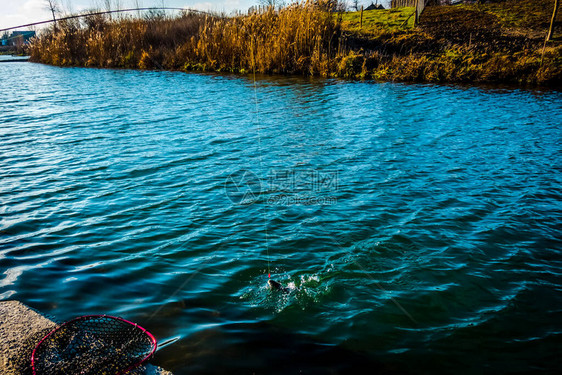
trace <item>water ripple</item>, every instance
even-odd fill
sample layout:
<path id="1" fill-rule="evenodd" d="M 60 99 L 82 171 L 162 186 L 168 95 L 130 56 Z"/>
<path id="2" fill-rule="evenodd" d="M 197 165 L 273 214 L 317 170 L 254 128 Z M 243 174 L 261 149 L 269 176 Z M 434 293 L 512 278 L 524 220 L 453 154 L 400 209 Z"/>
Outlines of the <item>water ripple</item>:
<path id="1" fill-rule="evenodd" d="M 248 77 L 155 72 L 95 70 L 6 63 L 2 68 L 20 76 L 21 86 L 2 86 L 0 146 L 0 299 L 19 299 L 63 320 L 85 313 L 119 314 L 145 325 L 160 338 L 175 338 L 156 360 L 176 373 L 190 373 L 191 363 L 202 365 L 206 360 L 183 350 L 195 340 L 200 345 L 218 346 L 215 337 L 222 337 L 226 352 L 240 344 L 252 351 L 263 351 L 248 334 L 280 330 L 293 333 L 278 351 L 283 358 L 304 334 L 328 345 L 363 353 L 400 371 L 426 370 L 437 373 L 485 362 L 498 371 L 553 364 L 548 352 L 555 352 L 561 331 L 562 291 L 561 225 L 561 93 L 425 85 L 381 84 L 287 77 Z M 229 178 L 248 170 L 258 178 L 261 192 L 253 204 L 241 204 Z M 312 189 L 305 179 L 312 173 L 336 179 Z M 286 293 L 274 293 L 266 287 L 268 273 L 288 288 Z M 236 359 L 229 359 L 224 366 L 237 371 Z M 318 197 L 334 199 L 319 205 Z"/>

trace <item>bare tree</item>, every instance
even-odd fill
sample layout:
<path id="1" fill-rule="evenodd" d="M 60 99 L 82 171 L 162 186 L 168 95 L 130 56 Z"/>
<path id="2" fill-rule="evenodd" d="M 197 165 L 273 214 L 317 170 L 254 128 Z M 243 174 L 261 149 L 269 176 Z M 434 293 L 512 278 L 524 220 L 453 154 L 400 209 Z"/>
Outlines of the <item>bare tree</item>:
<path id="1" fill-rule="evenodd" d="M 138 10 L 138 8 L 142 8 L 142 0 L 135 0 L 135 6 Z M 139 18 L 141 18 L 141 11 L 139 10 L 137 11 L 138 17 Z"/>
<path id="2" fill-rule="evenodd" d="M 360 7 L 359 6 L 359 0 L 352 0 L 352 9 L 356 10 L 354 11 L 359 11 Z"/>
<path id="3" fill-rule="evenodd" d="M 331 12 L 344 12 L 348 9 L 348 5 L 346 1 L 338 0 L 314 0 L 315 4 L 322 9 Z"/>
<path id="4" fill-rule="evenodd" d="M 104 0 L 104 7 L 107 12 L 111 11 L 112 9 L 112 1 L 110 0 Z M 112 14 L 110 13 L 108 13 L 107 16 L 110 19 L 108 20 L 112 20 Z"/>
<path id="5" fill-rule="evenodd" d="M 61 9 L 60 10 L 63 15 L 70 15 L 73 13 L 74 9 L 73 5 L 71 0 L 60 0 Z"/>
<path id="6" fill-rule="evenodd" d="M 56 15 L 56 14 L 60 12 L 60 8 L 56 0 L 45 0 L 48 10 L 50 10 L 52 14 L 54 26 L 54 30 L 55 34 L 57 32 Z"/>
<path id="7" fill-rule="evenodd" d="M 280 8 L 284 6 L 285 5 L 285 1 L 283 0 L 259 0 L 258 3 L 263 6 L 267 7 Z"/>

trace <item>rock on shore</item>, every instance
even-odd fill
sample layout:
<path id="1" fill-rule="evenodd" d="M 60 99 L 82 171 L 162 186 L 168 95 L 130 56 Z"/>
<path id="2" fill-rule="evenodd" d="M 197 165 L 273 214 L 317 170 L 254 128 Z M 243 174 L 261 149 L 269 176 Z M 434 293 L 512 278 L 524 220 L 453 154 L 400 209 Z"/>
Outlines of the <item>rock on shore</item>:
<path id="1" fill-rule="evenodd" d="M 57 324 L 43 315 L 18 301 L 0 301 L 0 374 L 7 375 L 22 375 L 30 373 L 30 360 L 33 349 L 40 339 L 57 326 Z M 137 375 L 172 375 L 172 373 L 149 364 L 133 372 Z"/>

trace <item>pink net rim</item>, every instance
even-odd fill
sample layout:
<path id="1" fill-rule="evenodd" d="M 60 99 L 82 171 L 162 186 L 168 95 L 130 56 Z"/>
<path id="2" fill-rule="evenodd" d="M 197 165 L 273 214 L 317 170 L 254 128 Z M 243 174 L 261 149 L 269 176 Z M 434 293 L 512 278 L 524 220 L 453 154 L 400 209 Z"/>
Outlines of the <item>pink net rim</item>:
<path id="1" fill-rule="evenodd" d="M 82 320 L 92 319 L 99 318 L 108 318 L 117 320 L 133 326 L 139 329 L 145 333 L 149 338 L 152 344 L 152 349 L 150 353 L 146 355 L 143 359 L 136 363 L 128 367 L 122 371 L 117 373 L 116 375 L 122 375 L 145 363 L 153 356 L 156 351 L 157 347 L 157 341 L 153 335 L 148 331 L 144 328 L 137 324 L 122 318 L 108 315 L 97 314 L 99 315 L 88 315 L 80 316 L 68 321 L 57 327 L 51 331 L 37 344 L 32 353 L 31 359 L 31 363 L 33 375 L 38 375 L 35 368 L 35 364 L 36 352 L 43 342 L 56 332 L 66 326 L 77 321 Z"/>

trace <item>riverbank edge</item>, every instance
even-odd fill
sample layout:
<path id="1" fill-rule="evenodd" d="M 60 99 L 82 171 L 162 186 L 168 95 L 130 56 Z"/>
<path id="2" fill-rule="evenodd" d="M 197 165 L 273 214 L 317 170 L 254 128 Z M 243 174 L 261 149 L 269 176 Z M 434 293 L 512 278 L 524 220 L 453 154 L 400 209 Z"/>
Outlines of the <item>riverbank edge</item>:
<path id="1" fill-rule="evenodd" d="M 359 73 L 354 77 L 347 77 L 334 75 L 324 76 L 306 76 L 298 74 L 266 73 L 256 73 L 256 76 L 265 77 L 294 77 L 324 79 L 337 79 L 350 82 L 361 82 L 377 84 L 389 83 L 406 84 L 440 85 L 456 87 L 473 87 L 498 88 L 514 90 L 553 90 L 558 91 L 562 90 L 562 83 L 557 81 L 538 84 L 521 81 L 503 81 L 499 80 L 495 81 L 478 80 L 454 81 L 436 81 L 385 79 L 376 78 L 369 76 L 363 76 Z M 226 70 L 220 69 L 214 70 L 193 68 L 187 69 L 179 69 L 175 68 L 163 69 L 145 69 L 126 67 L 108 67 L 94 66 L 72 65 L 57 65 L 45 63 L 28 58 L 20 61 L 6 61 L 9 62 L 27 62 L 62 68 L 108 69 L 113 70 L 124 70 L 154 72 L 173 72 L 182 73 L 230 75 L 234 77 L 244 77 L 251 76 L 253 73 L 245 70 Z"/>
<path id="2" fill-rule="evenodd" d="M 295 75 L 386 82 L 449 84 L 509 84 L 524 88 L 541 87 L 562 87 L 562 44 L 559 38 L 543 45 L 542 23 L 537 21 L 513 26 L 513 20 L 500 18 L 502 13 L 475 5 L 459 6 L 433 6 L 426 9 L 417 28 L 371 25 L 357 29 L 360 13 L 328 13 L 321 9 L 303 3 L 280 9 L 232 17 L 212 17 L 196 15 L 186 15 L 176 18 L 115 20 L 99 19 L 89 20 L 86 28 L 79 25 L 59 25 L 59 32 L 39 37 L 30 47 L 31 61 L 62 67 L 84 67 L 251 74 Z M 512 0 L 520 3 L 523 14 L 534 9 L 527 0 Z M 407 14 L 407 7 L 387 10 L 389 16 L 394 13 Z M 500 5 L 501 11 L 508 10 L 510 3 Z"/>
<path id="3" fill-rule="evenodd" d="M 57 327 L 57 323 L 35 310 L 18 301 L 12 300 L 7 301 L 0 301 L 0 373 L 4 375 L 20 375 L 27 372 L 23 369 L 30 368 L 30 362 L 31 354 L 37 342 L 49 332 Z M 142 375 L 172 375 L 172 373 L 161 368 L 149 364 L 144 366 L 139 370 Z"/>
<path id="4" fill-rule="evenodd" d="M 561 67 L 558 57 L 545 56 L 543 68 L 540 63 L 541 55 L 532 52 L 511 56 L 501 52 L 488 59 L 488 63 L 495 65 L 497 69 L 488 69 L 480 62 L 474 66 L 470 61 L 481 60 L 474 54 L 448 50 L 441 54 L 422 54 L 402 56 L 395 56 L 389 61 L 376 68 L 369 70 L 368 66 L 374 63 L 369 58 L 353 52 L 337 61 L 338 70 L 324 74 L 303 74 L 299 72 L 288 73 L 268 72 L 254 72 L 261 75 L 278 76 L 295 76 L 345 79 L 351 81 L 362 81 L 382 83 L 408 83 L 458 85 L 503 85 L 523 89 L 558 89 L 562 87 Z M 148 53 L 144 53 L 143 67 L 127 65 L 96 65 L 57 63 L 43 61 L 32 56 L 24 61 L 59 67 L 135 70 L 140 71 L 160 71 L 206 73 L 223 73 L 243 76 L 254 73 L 251 69 L 214 66 L 198 62 L 185 62 L 182 67 L 166 67 L 151 59 Z M 546 78 L 536 78 L 541 74 L 551 76 Z M 483 70 L 487 70 L 485 74 L 480 74 Z M 518 70 L 525 74 L 517 74 Z M 150 67 L 146 67 L 148 60 Z"/>

